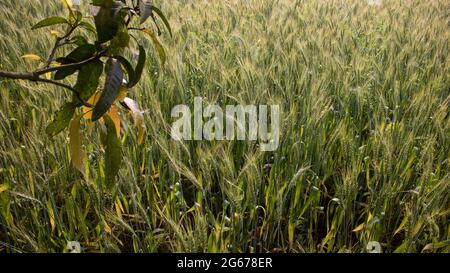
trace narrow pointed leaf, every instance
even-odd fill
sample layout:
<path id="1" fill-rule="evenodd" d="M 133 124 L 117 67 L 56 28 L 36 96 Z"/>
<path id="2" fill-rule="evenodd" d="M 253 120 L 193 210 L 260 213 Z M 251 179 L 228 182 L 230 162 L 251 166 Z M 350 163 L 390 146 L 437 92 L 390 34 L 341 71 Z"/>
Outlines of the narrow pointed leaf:
<path id="1" fill-rule="evenodd" d="M 54 17 L 51 17 L 44 19 L 36 24 L 32 27 L 32 30 L 38 29 L 44 27 L 61 24 L 68 24 L 68 21 L 64 18 L 56 16 L 52 16 Z"/>
<path id="2" fill-rule="evenodd" d="M 139 53 L 138 62 L 135 69 L 134 73 L 134 77 L 133 80 L 128 83 L 128 88 L 131 88 L 135 86 L 140 80 L 145 66 L 146 60 L 146 52 L 143 46 L 139 45 Z"/>
<path id="3" fill-rule="evenodd" d="M 84 28 L 89 31 L 95 34 L 97 34 L 96 28 L 91 24 L 87 22 L 84 22 L 84 21 L 80 23 L 79 26 Z"/>
<path id="4" fill-rule="evenodd" d="M 61 109 L 56 112 L 55 116 L 52 122 L 48 125 L 46 129 L 46 133 L 51 137 L 52 137 L 58 134 L 66 128 L 67 128 L 74 114 L 76 108 L 75 107 L 72 103 L 66 103 Z"/>
<path id="5" fill-rule="evenodd" d="M 128 93 L 128 90 L 126 86 L 121 86 L 119 93 L 118 99 L 116 99 L 120 102 L 123 102 L 126 97 Z"/>
<path id="6" fill-rule="evenodd" d="M 125 70 L 128 76 L 128 82 L 134 82 L 135 74 L 134 68 L 133 68 L 131 64 L 128 60 L 121 56 L 116 56 L 115 58 L 121 63 Z"/>
<path id="7" fill-rule="evenodd" d="M 116 129 L 117 137 L 120 137 L 121 125 L 120 117 L 118 109 L 115 105 L 112 105 L 109 111 L 108 112 L 109 117 L 111 118 L 114 124 Z"/>
<path id="8" fill-rule="evenodd" d="M 113 0 L 105 0 L 101 3 L 101 7 L 100 9 L 94 18 L 95 24 L 97 30 L 98 40 L 100 43 L 104 43 L 114 38 L 119 29 L 119 21 L 116 15 L 112 12 L 113 4 Z"/>
<path id="9" fill-rule="evenodd" d="M 78 78 L 76 83 L 74 87 L 76 90 L 80 92 L 80 98 L 84 101 L 88 100 L 96 90 L 98 86 L 100 77 L 103 72 L 103 62 L 97 60 L 82 66 L 78 74 Z"/>
<path id="10" fill-rule="evenodd" d="M 29 59 L 35 61 L 40 61 L 41 59 L 41 57 L 37 55 L 33 54 L 27 54 L 20 57 L 24 59 Z"/>
<path id="11" fill-rule="evenodd" d="M 166 60 L 166 56 L 165 51 L 163 47 L 152 30 L 147 28 L 145 29 L 142 30 L 142 31 L 149 35 L 159 55 L 161 63 L 161 65 L 164 65 Z"/>
<path id="12" fill-rule="evenodd" d="M 106 139 L 105 160 L 106 182 L 107 186 L 110 187 L 112 186 L 119 171 L 122 159 L 121 143 L 119 138 L 117 136 L 116 127 L 113 121 L 110 117 L 106 115 L 103 119 L 104 119 L 106 127 L 107 132 Z"/>
<path id="13" fill-rule="evenodd" d="M 162 11 L 156 7 L 152 6 L 152 10 L 159 16 L 168 30 L 170 35 L 171 37 L 172 35 L 172 31 L 169 23 L 167 19 L 164 15 Z"/>
<path id="14" fill-rule="evenodd" d="M 357 227 L 352 230 L 352 232 L 358 232 L 364 229 L 365 224 L 363 223 L 357 226 Z"/>
<path id="15" fill-rule="evenodd" d="M 83 115 L 79 115 L 74 118 L 71 122 L 69 128 L 69 136 L 70 140 L 69 145 L 72 165 L 78 170 L 84 175 L 85 175 L 86 154 L 83 150 L 82 145 L 82 135 L 80 131 L 80 121 Z"/>
<path id="16" fill-rule="evenodd" d="M 104 89 L 100 98 L 93 111 L 92 120 L 95 121 L 102 117 L 110 108 L 117 98 L 118 98 L 121 85 L 123 81 L 124 75 L 119 62 L 116 59 L 110 58 L 106 66 L 106 79 Z"/>

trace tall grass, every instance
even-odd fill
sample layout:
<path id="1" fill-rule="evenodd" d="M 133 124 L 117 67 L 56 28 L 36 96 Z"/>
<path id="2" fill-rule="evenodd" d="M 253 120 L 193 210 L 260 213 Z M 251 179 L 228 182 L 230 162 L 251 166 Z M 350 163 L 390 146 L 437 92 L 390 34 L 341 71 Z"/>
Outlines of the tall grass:
<path id="1" fill-rule="evenodd" d="M 385 252 L 450 252 L 450 172 L 450 6 L 446 0 L 383 1 L 379 6 L 356 0 L 241 0 L 214 1 L 200 0 L 155 1 L 168 16 L 174 32 L 173 39 L 164 33 L 162 37 L 169 61 L 162 69 L 156 58 L 151 58 L 142 82 L 130 93 L 146 111 L 147 137 L 142 145 L 136 145 L 134 128 L 123 128 L 124 163 L 117 185 L 107 192 L 100 185 L 103 175 L 102 149 L 97 138 L 85 147 L 89 154 L 89 179 L 85 180 L 70 166 L 66 132 L 50 140 L 44 132 L 46 122 L 69 94 L 51 86 L 0 80 L 0 184 L 9 189 L 0 192 L 0 252 L 64 252 L 68 241 L 79 241 L 86 252 L 365 252 L 369 241 L 378 241 Z M 171 107 L 181 103 L 192 105 L 194 96 L 202 96 L 207 103 L 230 104 L 280 104 L 283 109 L 280 148 L 274 152 L 261 152 L 256 142 L 236 141 L 213 142 L 197 141 L 175 142 L 169 136 Z M 59 1 L 1 0 L 0 5 L 0 66 L 6 70 L 29 70 L 36 64 L 19 57 L 31 52 L 45 56 L 53 41 L 47 30 L 29 32 L 30 26 L 43 17 L 64 12 Z"/>

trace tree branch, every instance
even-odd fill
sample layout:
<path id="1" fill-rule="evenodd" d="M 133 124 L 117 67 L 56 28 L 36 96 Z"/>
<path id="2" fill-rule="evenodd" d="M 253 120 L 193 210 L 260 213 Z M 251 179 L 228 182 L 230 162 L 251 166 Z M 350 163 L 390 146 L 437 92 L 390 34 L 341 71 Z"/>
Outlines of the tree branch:
<path id="1" fill-rule="evenodd" d="M 80 101 L 83 105 L 91 108 L 95 106 L 85 102 L 81 99 L 80 92 L 74 88 L 66 84 L 47 79 L 43 78 L 40 78 L 38 73 L 26 72 L 15 72 L 1 71 L 0 69 L 0 78 L 4 78 L 16 80 L 28 80 L 33 82 L 37 82 L 46 83 L 62 87 L 71 91 Z"/>
<path id="2" fill-rule="evenodd" d="M 39 75 L 45 74 L 47 73 L 56 71 L 68 68 L 78 68 L 86 64 L 98 59 L 103 56 L 106 51 L 103 51 L 99 53 L 99 54 L 80 62 L 76 63 L 67 64 L 59 66 L 49 67 L 41 69 L 36 70 L 35 73 Z"/>
<path id="3" fill-rule="evenodd" d="M 33 73 L 27 72 L 12 72 L 4 71 L 0 70 L 0 78 L 17 79 L 27 80 L 34 81 L 36 77 Z"/>

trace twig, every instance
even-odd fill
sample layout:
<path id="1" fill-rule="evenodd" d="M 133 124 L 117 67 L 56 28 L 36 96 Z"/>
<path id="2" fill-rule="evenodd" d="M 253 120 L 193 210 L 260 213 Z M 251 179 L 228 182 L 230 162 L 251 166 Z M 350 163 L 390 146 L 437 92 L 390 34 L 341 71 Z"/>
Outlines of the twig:
<path id="1" fill-rule="evenodd" d="M 48 67 L 41 69 L 36 70 L 35 73 L 39 75 L 45 74 L 51 72 L 60 70 L 68 68 L 77 68 L 93 61 L 98 59 L 103 56 L 106 51 L 103 51 L 99 53 L 99 54 L 80 62 L 76 63 L 67 64 L 53 67 Z"/>
<path id="2" fill-rule="evenodd" d="M 79 25 L 75 25 L 70 27 L 72 28 L 62 37 L 57 37 L 55 43 L 49 56 L 44 66 L 46 68 L 48 68 L 53 60 L 55 55 L 58 48 L 64 44 L 60 44 L 60 42 L 68 38 L 75 30 L 78 26 Z"/>
<path id="3" fill-rule="evenodd" d="M 57 49 L 59 46 L 59 44 L 62 39 L 58 37 L 57 36 L 55 43 L 51 52 L 44 66 L 46 68 L 48 68 L 53 60 L 54 56 L 56 53 Z"/>

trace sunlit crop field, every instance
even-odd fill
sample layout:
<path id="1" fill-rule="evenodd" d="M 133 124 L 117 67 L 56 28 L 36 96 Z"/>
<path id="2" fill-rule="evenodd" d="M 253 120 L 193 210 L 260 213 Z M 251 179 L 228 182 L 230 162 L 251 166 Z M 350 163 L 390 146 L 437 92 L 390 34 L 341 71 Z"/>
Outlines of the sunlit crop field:
<path id="1" fill-rule="evenodd" d="M 141 82 L 129 94 L 145 111 L 146 137 L 138 146 L 136 129 L 122 122 L 123 163 L 116 185 L 109 189 L 104 188 L 103 149 L 96 134 L 84 135 L 93 141 L 86 144 L 89 172 L 85 180 L 70 164 L 67 132 L 50 139 L 45 133 L 46 123 L 70 92 L 48 85 L 0 79 L 0 252 L 64 252 L 69 241 L 79 241 L 83 252 L 368 252 L 368 242 L 378 242 L 383 252 L 450 252 L 450 3 L 446 0 L 377 1 L 337 0 L 229 0 L 223 1 L 195 0 L 159 1 L 154 2 L 166 15 L 172 27 L 173 38 L 163 31 L 160 39 L 166 50 L 167 62 L 162 67 L 152 46 L 148 43 L 149 61 Z M 279 149 L 272 152 L 262 152 L 255 141 L 175 141 L 170 136 L 172 106 L 179 104 L 192 105 L 196 95 L 209 104 L 278 104 L 282 108 Z M 50 29 L 31 31 L 31 26 L 44 17 L 65 12 L 60 0 L 0 0 L 0 70 L 29 71 L 40 63 L 20 56 L 31 53 L 45 57 L 54 42 Z M 122 120 L 130 120 L 131 116 L 123 115 Z"/>

